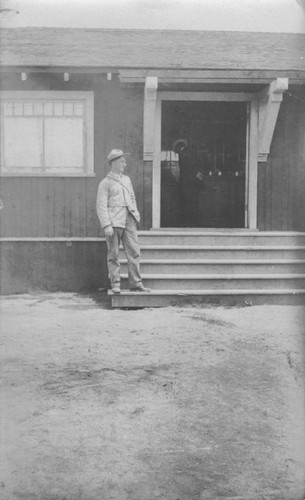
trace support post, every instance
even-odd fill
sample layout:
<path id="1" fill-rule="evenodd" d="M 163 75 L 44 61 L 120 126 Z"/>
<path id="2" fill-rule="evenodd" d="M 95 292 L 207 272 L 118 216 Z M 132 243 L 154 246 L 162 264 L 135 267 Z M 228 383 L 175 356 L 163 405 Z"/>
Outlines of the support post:
<path id="1" fill-rule="evenodd" d="M 258 154 L 258 135 L 259 105 L 258 100 L 252 100 L 250 106 L 249 138 L 248 153 L 248 184 L 245 189 L 248 189 L 247 204 L 248 202 L 247 210 L 248 214 L 247 215 L 246 227 L 251 230 L 257 230 L 257 201 L 258 179 L 258 164 L 257 160 Z"/>
<path id="2" fill-rule="evenodd" d="M 153 161 L 154 141 L 154 131 L 155 119 L 156 103 L 158 83 L 158 77 L 146 77 L 144 93 L 144 146 L 144 161 Z"/>

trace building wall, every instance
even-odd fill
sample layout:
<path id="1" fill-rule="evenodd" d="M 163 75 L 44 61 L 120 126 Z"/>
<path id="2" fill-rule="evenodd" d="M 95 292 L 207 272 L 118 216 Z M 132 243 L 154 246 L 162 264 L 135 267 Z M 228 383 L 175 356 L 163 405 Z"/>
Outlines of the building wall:
<path id="1" fill-rule="evenodd" d="M 21 82 L 19 74 L 7 76 L 3 73 L 1 79 L 1 90 L 93 90 L 95 96 L 94 115 L 94 178 L 56 177 L 2 177 L 0 191 L 3 207 L 0 212 L 1 230 L 1 237 L 98 237 L 102 235 L 95 209 L 95 201 L 99 182 L 107 173 L 108 167 L 105 161 L 110 150 L 115 147 L 119 147 L 131 153 L 126 173 L 131 177 L 142 217 L 140 229 L 149 229 L 151 225 L 151 204 L 152 188 L 151 165 L 143 164 L 143 86 L 122 86 L 116 75 L 108 82 L 105 74 L 91 75 L 70 74 L 70 82 L 63 82 L 63 74 L 30 74 L 26 81 Z M 280 111 L 267 164 L 258 164 L 258 226 L 260 230 L 305 230 L 304 168 L 305 146 L 305 104 L 299 100 L 285 95 Z M 305 86 L 291 90 L 300 99 L 305 99 Z"/>
<path id="2" fill-rule="evenodd" d="M 266 164 L 259 164 L 258 169 L 258 226 L 259 230 L 300 231 L 305 231 L 305 101 L 305 86 L 290 90 L 297 97 L 292 97 L 286 94 L 281 106 L 272 142 L 269 158 Z"/>
<path id="3" fill-rule="evenodd" d="M 50 291 L 79 292 L 108 287 L 108 275 L 106 261 L 106 244 L 101 238 L 94 241 L 82 240 L 64 241 L 40 239 L 31 240 L 27 239 L 10 240 L 0 240 L 0 262 L 1 266 L 0 287 L 0 294 L 6 294 L 25 293 L 36 290 Z"/>
<path id="4" fill-rule="evenodd" d="M 117 146 L 132 154 L 128 162 L 127 174 L 131 177 L 136 193 L 139 209 L 142 215 L 141 229 L 151 228 L 152 208 L 151 204 L 152 188 L 151 162 L 143 162 L 143 86 L 123 87 L 114 74 L 112 81 L 107 81 L 106 75 L 72 75 L 69 82 L 63 82 L 63 75 L 29 75 L 28 80 L 21 82 L 20 75 L 1 75 L 1 90 L 89 90 L 95 93 L 94 120 L 94 161 L 95 177 L 82 178 L 68 177 L 2 177 L 0 191 L 3 207 L 0 211 L 1 234 L 0 247 L 1 272 L 0 293 L 22 293 L 34 289 L 70 291 L 78 291 L 106 287 L 108 283 L 106 260 L 106 246 L 96 213 L 95 202 L 99 182 L 106 174 L 108 170 L 105 160 L 109 151 Z M 258 164 L 258 226 L 260 230 L 305 231 L 305 102 L 305 86 L 290 90 L 298 99 L 285 95 L 280 111 L 267 164 Z"/>
<path id="5" fill-rule="evenodd" d="M 95 178 L 57 177 L 2 177 L 0 194 L 3 204 L 1 212 L 1 237 L 96 237 L 102 235 L 96 213 L 95 202 L 99 182 L 107 173 L 109 168 L 105 161 L 111 148 L 121 148 L 131 154 L 126 172 L 132 179 L 140 211 L 142 215 L 141 228 L 151 227 L 151 210 L 146 206 L 143 211 L 143 200 L 151 196 L 150 172 L 144 172 L 143 163 L 143 87 L 122 87 L 116 75 L 108 82 L 105 75 L 91 76 L 70 74 L 70 82 L 63 82 L 63 75 L 45 75 L 32 73 L 25 82 L 20 82 L 20 75 L 2 77 L 0 90 L 87 90 L 94 91 L 94 166 Z"/>
<path id="6" fill-rule="evenodd" d="M 142 215 L 141 228 L 151 227 L 151 203 L 144 205 L 143 200 L 151 199 L 151 170 L 143 167 L 143 141 L 142 137 L 143 109 L 143 87 L 139 88 L 122 87 L 117 77 L 113 74 L 113 79 L 108 82 L 105 74 L 92 76 L 71 74 L 69 82 L 63 82 L 63 75 L 29 74 L 27 80 L 21 82 L 20 74 L 9 75 L 1 74 L 1 90 L 75 90 L 94 91 L 94 165 L 95 177 L 1 177 L 0 182 L 0 197 L 4 206 L 0 211 L 0 261 L 1 266 L 0 293 L 4 294 L 17 293 L 24 293 L 31 290 L 66 291 L 76 291 L 94 290 L 108 286 L 108 276 L 106 260 L 106 246 L 96 212 L 96 196 L 99 183 L 109 170 L 106 159 L 111 148 L 121 148 L 131 154 L 126 172 L 132 179 L 140 211 Z"/>

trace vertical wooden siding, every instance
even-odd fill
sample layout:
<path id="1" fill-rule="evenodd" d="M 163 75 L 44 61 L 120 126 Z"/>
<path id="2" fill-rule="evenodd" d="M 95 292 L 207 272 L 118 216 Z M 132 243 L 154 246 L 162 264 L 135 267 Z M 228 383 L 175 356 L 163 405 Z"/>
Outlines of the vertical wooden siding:
<path id="1" fill-rule="evenodd" d="M 258 173 L 258 227 L 262 230 L 280 230 L 305 231 L 305 107 L 305 103 L 293 97 L 285 95 L 280 111 L 274 134 L 269 158 L 267 164 L 259 164 Z M 305 87 L 293 89 L 290 92 L 300 99 L 305 100 Z"/>
<path id="2" fill-rule="evenodd" d="M 21 84 L 17 76 L 2 78 L 1 90 L 93 90 L 95 94 L 94 121 L 94 178 L 60 177 L 1 177 L 0 196 L 4 206 L 0 213 L 1 237 L 95 237 L 101 235 L 101 231 L 95 208 L 97 190 L 100 181 L 108 173 L 108 167 L 105 161 L 111 148 L 121 148 L 131 153 L 127 173 L 132 179 L 140 211 L 143 211 L 144 189 L 144 177 L 142 153 L 143 88 L 127 88 L 121 87 L 117 77 L 107 82 L 105 75 L 91 77 L 72 74 L 70 82 L 63 82 L 62 77 L 55 75 L 30 75 L 29 79 Z M 142 220 L 142 227 L 146 224 Z"/>
<path id="3" fill-rule="evenodd" d="M 38 75 L 33 74 L 24 82 L 20 82 L 19 76 L 1 76 L 1 90 L 93 90 L 95 94 L 94 123 L 94 160 L 95 178 L 47 177 L 1 177 L 0 196 L 5 207 L 0 211 L 1 237 L 94 237 L 101 234 L 95 208 L 96 194 L 99 182 L 106 174 L 108 170 L 105 160 L 109 151 L 115 147 L 120 147 L 131 153 L 127 173 L 132 179 L 142 217 L 141 228 L 151 228 L 151 166 L 145 171 L 142 158 L 143 144 L 142 134 L 143 120 L 143 87 L 122 87 L 115 75 L 111 81 L 107 81 L 105 76 L 71 75 L 70 82 L 63 82 L 62 75 Z M 305 104 L 292 97 L 286 95 L 282 104 L 275 131 L 270 156 L 267 164 L 260 164 L 258 171 L 258 227 L 262 230 L 288 230 L 305 231 Z M 305 100 L 305 87 L 290 91 Z"/>

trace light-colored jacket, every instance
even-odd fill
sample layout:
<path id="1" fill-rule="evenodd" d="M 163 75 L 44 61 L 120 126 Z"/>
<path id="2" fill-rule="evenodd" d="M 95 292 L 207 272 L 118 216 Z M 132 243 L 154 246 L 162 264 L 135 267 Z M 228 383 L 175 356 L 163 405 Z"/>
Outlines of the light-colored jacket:
<path id="1" fill-rule="evenodd" d="M 97 195 L 97 202 L 96 204 L 97 212 L 102 228 L 109 226 L 125 228 L 126 222 L 127 210 L 133 215 L 138 223 L 140 220 L 140 215 L 137 209 L 136 200 L 131 182 L 129 177 L 125 175 L 118 175 L 110 171 L 107 176 L 100 182 Z"/>

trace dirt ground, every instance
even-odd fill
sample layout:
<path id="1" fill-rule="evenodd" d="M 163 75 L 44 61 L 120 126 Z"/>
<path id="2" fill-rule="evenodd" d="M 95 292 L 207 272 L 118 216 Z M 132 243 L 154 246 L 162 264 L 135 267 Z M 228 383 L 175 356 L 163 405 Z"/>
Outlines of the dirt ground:
<path id="1" fill-rule="evenodd" d="M 297 306 L 258 306 L 239 308 L 207 307 L 170 307 L 162 309 L 111 310 L 102 294 L 94 296 L 70 294 L 34 294 L 1 298 L 1 467 L 0 500 L 190 500 L 241 499 L 302 500 L 305 492 L 304 343 L 305 310 Z"/>

